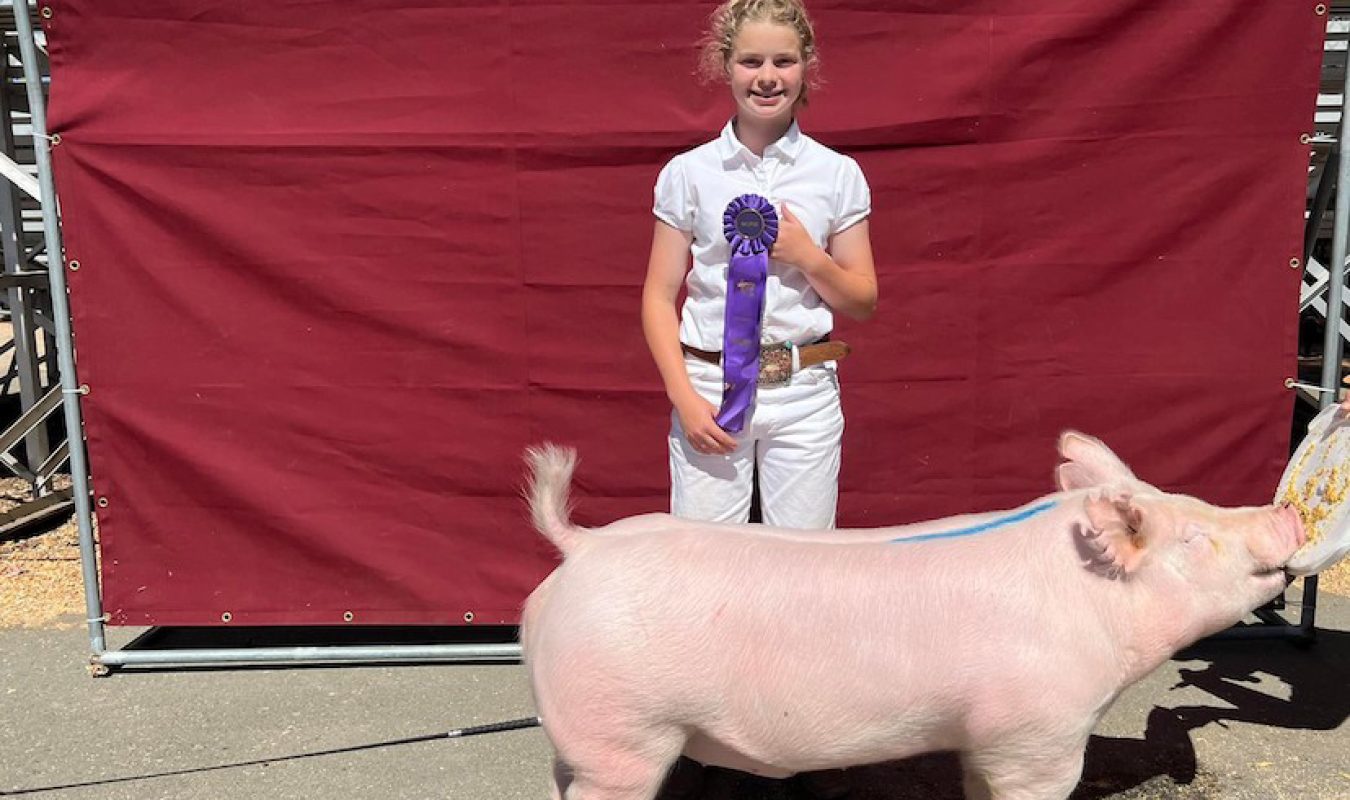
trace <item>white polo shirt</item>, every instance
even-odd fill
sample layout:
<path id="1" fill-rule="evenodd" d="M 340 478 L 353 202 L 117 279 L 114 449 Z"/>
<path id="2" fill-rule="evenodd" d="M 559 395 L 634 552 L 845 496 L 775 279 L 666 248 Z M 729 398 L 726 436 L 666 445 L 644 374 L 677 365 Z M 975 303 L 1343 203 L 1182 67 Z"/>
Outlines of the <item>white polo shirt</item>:
<path id="1" fill-rule="evenodd" d="M 801 133 L 795 120 L 783 137 L 766 148 L 761 159 L 738 140 L 729 121 L 718 138 L 672 158 L 661 171 L 655 186 L 654 215 L 664 223 L 692 234 L 692 267 L 686 278 L 687 296 L 681 315 L 680 338 L 683 343 L 708 351 L 722 350 L 729 247 L 723 232 L 723 214 L 729 202 L 742 194 L 755 193 L 767 198 L 780 212 L 784 200 L 821 248 L 826 248 L 830 237 L 865 219 L 870 213 L 870 191 L 858 163 Z M 803 345 L 827 334 L 833 329 L 832 313 L 799 270 L 770 258 L 761 339 L 764 344 L 788 341 Z"/>

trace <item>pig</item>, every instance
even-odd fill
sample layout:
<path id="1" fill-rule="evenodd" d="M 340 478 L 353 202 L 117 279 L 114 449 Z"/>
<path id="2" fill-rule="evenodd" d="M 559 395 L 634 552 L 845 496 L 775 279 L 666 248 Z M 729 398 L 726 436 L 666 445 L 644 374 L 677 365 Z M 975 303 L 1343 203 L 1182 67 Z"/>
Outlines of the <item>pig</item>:
<path id="1" fill-rule="evenodd" d="M 1285 507 L 1222 508 L 1145 484 L 1098 439 L 1070 431 L 1059 438 L 1058 491 L 1017 509 L 872 529 L 817 531 L 691 521 L 650 513 L 589 530 L 569 522 L 569 486 L 576 453 L 548 445 L 527 453 L 532 476 L 526 491 L 534 525 L 563 553 L 562 563 L 530 594 L 522 614 L 521 645 L 541 723 L 555 751 L 551 797 L 569 800 L 651 800 L 678 756 L 769 777 L 894 760 L 932 751 L 958 751 L 968 800 L 1061 800 L 1078 784 L 1089 734 L 1119 694 L 1185 646 L 1231 625 L 1284 590 L 1283 565 L 1306 539 L 1297 513 Z"/>

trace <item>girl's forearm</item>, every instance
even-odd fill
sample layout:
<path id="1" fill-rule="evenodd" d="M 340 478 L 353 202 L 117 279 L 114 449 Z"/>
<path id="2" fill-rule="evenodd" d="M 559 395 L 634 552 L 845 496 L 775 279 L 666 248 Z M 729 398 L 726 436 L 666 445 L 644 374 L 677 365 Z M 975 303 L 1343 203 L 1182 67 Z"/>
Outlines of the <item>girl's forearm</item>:
<path id="1" fill-rule="evenodd" d="M 819 250 L 817 254 L 806 263 L 799 266 L 816 292 L 832 309 L 858 321 L 865 321 L 873 316 L 876 310 L 878 290 L 875 278 L 870 276 L 845 270 L 824 250 Z"/>
<path id="2" fill-rule="evenodd" d="M 678 317 L 673 302 L 663 297 L 658 297 L 644 289 L 642 304 L 642 325 L 645 339 L 662 379 L 668 398 L 675 406 L 695 393 L 684 364 L 684 356 L 680 346 Z"/>

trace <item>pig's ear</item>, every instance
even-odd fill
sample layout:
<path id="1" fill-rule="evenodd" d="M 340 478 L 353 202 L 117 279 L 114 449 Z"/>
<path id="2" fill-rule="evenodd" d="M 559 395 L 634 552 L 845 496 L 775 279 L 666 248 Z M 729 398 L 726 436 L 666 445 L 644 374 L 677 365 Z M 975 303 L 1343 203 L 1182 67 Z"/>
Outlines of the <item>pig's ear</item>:
<path id="1" fill-rule="evenodd" d="M 1092 492 L 1083 498 L 1086 523 L 1078 526 L 1076 541 L 1086 566 L 1094 571 L 1112 578 L 1131 574 L 1137 570 L 1146 553 L 1146 541 L 1143 533 L 1144 512 L 1125 489 L 1111 488 Z"/>
<path id="2" fill-rule="evenodd" d="M 1137 480 L 1129 468 L 1104 444 L 1097 439 L 1074 431 L 1068 431 L 1060 435 L 1058 449 L 1063 461 L 1056 470 L 1056 482 L 1061 491 L 1067 491 L 1111 484 L 1129 483 Z"/>

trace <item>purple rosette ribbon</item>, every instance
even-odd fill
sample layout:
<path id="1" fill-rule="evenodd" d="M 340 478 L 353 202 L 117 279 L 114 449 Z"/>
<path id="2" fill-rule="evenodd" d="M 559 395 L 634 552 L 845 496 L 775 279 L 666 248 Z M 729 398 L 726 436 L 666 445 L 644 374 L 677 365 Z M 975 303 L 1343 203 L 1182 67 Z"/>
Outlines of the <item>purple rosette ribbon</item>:
<path id="1" fill-rule="evenodd" d="M 733 199 L 724 212 L 724 233 L 730 244 L 730 251 L 724 323 L 723 356 L 724 391 L 716 422 L 726 431 L 737 434 L 743 429 L 746 415 L 755 395 L 759 370 L 761 321 L 764 307 L 769 254 L 778 232 L 778 217 L 772 205 L 760 195 L 746 194 Z"/>

